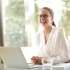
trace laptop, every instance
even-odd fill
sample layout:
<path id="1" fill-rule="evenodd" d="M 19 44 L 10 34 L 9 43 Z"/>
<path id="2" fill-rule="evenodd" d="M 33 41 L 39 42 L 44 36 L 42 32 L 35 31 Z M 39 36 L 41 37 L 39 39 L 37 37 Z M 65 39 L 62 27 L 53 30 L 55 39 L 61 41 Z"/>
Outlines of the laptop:
<path id="1" fill-rule="evenodd" d="M 0 47 L 0 56 L 2 59 L 4 63 L 4 64 L 6 67 L 11 67 L 11 68 L 25 68 L 25 69 L 38 68 L 38 67 L 41 67 L 42 65 L 32 65 L 32 64 L 30 64 L 30 67 L 27 62 L 24 56 L 24 53 L 22 53 L 21 47 Z M 28 52 L 27 52 L 28 53 Z M 28 55 L 29 55 L 29 54 Z"/>

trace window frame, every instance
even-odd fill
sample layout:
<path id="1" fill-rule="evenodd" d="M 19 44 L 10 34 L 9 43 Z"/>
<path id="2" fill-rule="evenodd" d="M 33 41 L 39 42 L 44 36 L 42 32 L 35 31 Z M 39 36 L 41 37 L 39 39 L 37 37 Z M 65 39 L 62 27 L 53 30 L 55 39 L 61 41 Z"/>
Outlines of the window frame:
<path id="1" fill-rule="evenodd" d="M 3 4 L 2 6 L 2 0 L 0 0 L 0 46 L 4 46 L 3 34 L 3 24 L 2 26 L 3 22 L 3 17 L 2 8 Z"/>

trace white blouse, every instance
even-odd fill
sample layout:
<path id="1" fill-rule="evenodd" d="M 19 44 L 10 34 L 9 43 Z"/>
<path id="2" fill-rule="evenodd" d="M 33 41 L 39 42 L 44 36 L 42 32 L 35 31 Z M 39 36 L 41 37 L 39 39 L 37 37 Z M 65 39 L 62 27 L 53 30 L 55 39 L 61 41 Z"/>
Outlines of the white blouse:
<path id="1" fill-rule="evenodd" d="M 63 29 L 61 28 L 56 27 L 52 26 L 52 28 L 51 32 L 47 41 L 47 44 L 45 44 L 44 31 L 43 30 L 37 33 L 36 40 L 36 44 L 38 47 L 38 55 L 43 58 L 46 58 L 48 63 L 49 61 L 51 63 L 52 61 L 52 64 L 60 63 L 68 61 L 69 59 L 67 45 L 68 47 L 66 40 L 65 34 Z"/>

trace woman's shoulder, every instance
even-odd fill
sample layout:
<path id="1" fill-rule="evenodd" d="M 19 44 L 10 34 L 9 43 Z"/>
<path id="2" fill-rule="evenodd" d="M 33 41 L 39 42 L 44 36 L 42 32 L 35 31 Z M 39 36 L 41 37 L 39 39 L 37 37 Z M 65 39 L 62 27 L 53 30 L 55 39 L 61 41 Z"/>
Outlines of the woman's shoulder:
<path id="1" fill-rule="evenodd" d="M 53 27 L 53 30 L 55 30 L 59 32 L 63 31 L 65 30 L 61 27 Z"/>
<path id="2" fill-rule="evenodd" d="M 53 27 L 52 31 L 53 31 L 54 34 L 65 34 L 65 32 L 63 28 L 61 27 Z"/>

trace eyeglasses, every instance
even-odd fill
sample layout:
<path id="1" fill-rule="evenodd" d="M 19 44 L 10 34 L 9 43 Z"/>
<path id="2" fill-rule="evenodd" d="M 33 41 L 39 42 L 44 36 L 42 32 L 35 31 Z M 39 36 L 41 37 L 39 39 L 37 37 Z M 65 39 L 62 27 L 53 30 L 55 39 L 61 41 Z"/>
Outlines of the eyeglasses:
<path id="1" fill-rule="evenodd" d="M 51 15 L 46 14 L 40 15 L 42 14 L 38 15 L 38 17 L 39 17 L 42 18 L 40 17 L 46 18 L 50 16 Z"/>

